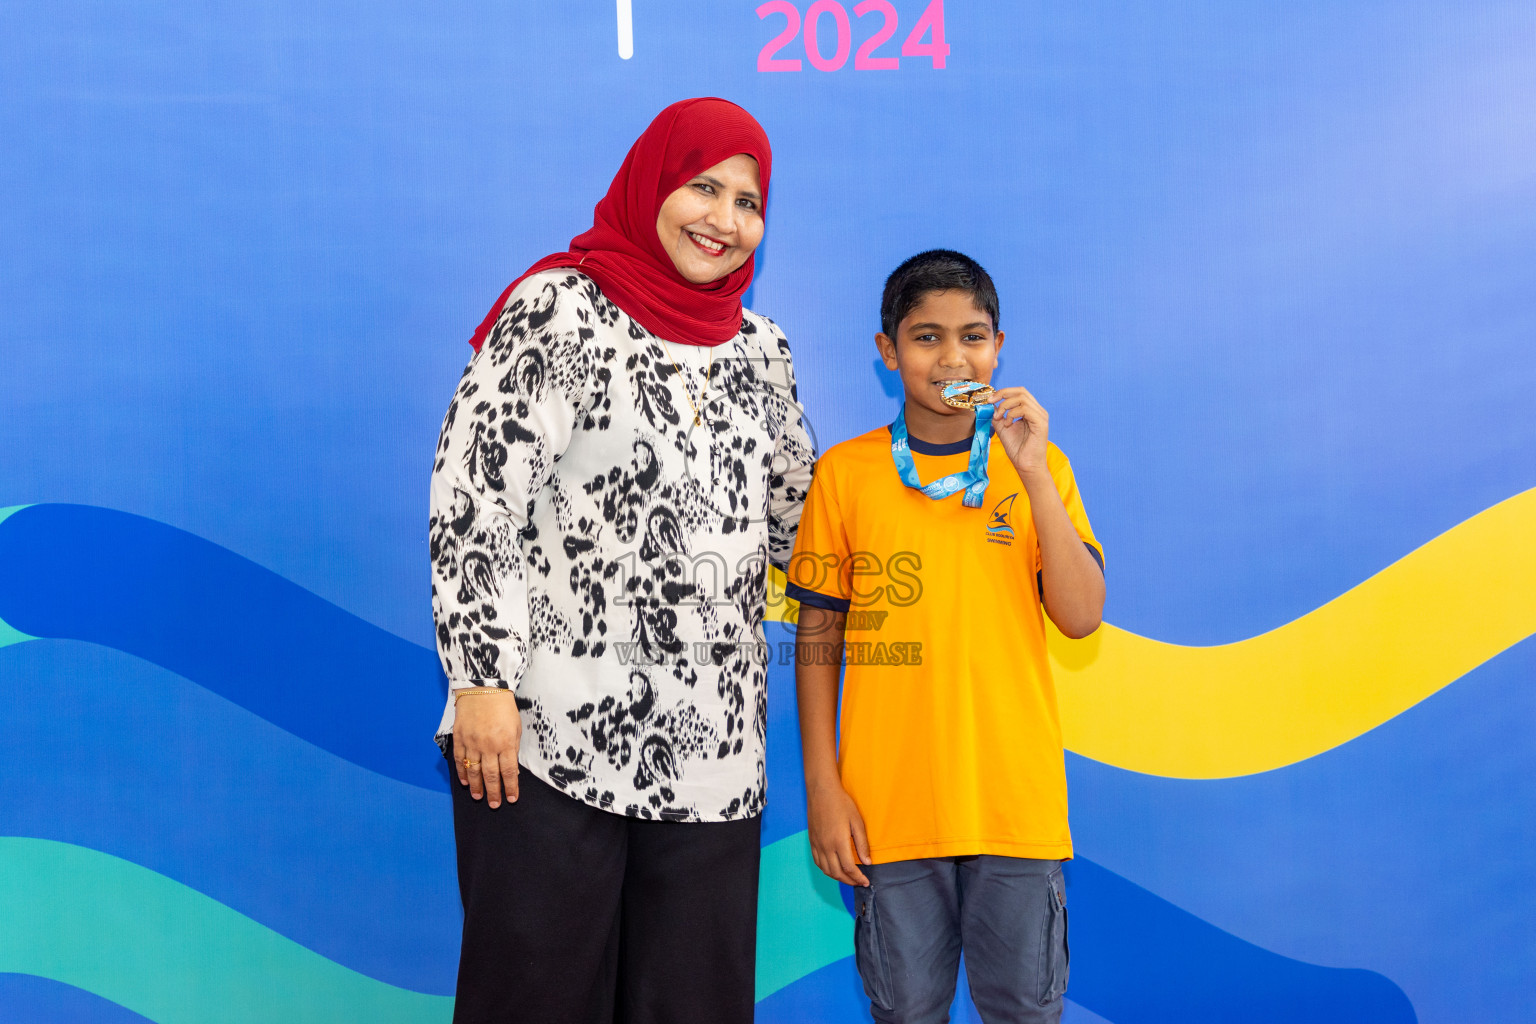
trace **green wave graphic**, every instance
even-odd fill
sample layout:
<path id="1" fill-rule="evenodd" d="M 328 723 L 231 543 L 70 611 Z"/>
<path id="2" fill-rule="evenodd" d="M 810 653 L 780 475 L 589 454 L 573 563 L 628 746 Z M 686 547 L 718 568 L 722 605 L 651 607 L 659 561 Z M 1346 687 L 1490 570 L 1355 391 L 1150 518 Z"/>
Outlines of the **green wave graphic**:
<path id="1" fill-rule="evenodd" d="M 36 638 L 15 629 L 0 618 L 0 648 Z M 29 506 L 24 504 L 0 508 L 0 523 L 4 522 L 9 516 Z"/>
<path id="2" fill-rule="evenodd" d="M 755 999 L 759 1000 L 826 965 L 849 956 L 853 950 L 853 920 L 843 904 L 837 883 L 817 869 L 811 855 L 806 830 L 773 842 L 762 850 L 759 889 L 759 919 Z"/>
<path id="3" fill-rule="evenodd" d="M 0 836 L 0 973 L 28 974 L 66 983 L 109 1000 L 161 1024 L 348 1024 L 437 1024 L 451 1019 L 452 997 L 427 995 L 385 984 L 343 967 L 185 885 L 129 861 L 72 844 L 42 839 Z M 815 869 L 804 830 L 762 849 L 756 999 L 760 999 L 851 953 L 853 924 L 834 882 Z"/>
<path id="4" fill-rule="evenodd" d="M 451 1019 L 453 998 L 419 993 L 389 985 L 343 967 L 210 898 L 142 866 L 72 844 L 32 838 L 0 837 L 0 972 L 28 974 L 62 982 L 103 997 L 160 1024 L 418 1024 L 444 1024 Z"/>

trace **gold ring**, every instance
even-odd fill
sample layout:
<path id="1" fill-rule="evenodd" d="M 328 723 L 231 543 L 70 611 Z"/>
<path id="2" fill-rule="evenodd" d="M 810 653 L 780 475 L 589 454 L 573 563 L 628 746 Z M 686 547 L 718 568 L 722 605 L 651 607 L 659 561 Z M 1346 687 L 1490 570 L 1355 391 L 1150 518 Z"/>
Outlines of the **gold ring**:
<path id="1" fill-rule="evenodd" d="M 479 767 L 481 763 L 480 761 L 472 761 L 465 757 L 464 762 L 466 769 L 474 767 L 475 768 Z"/>

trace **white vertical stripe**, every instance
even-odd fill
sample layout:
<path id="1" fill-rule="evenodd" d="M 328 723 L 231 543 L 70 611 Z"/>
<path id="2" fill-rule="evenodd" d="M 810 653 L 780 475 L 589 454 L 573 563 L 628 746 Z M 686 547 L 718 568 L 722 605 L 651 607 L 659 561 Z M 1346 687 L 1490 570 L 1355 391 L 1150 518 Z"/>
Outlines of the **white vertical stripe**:
<path id="1" fill-rule="evenodd" d="M 627 60 L 633 56 L 633 35 L 632 0 L 616 0 L 617 8 L 617 21 L 618 53 L 621 58 Z"/>

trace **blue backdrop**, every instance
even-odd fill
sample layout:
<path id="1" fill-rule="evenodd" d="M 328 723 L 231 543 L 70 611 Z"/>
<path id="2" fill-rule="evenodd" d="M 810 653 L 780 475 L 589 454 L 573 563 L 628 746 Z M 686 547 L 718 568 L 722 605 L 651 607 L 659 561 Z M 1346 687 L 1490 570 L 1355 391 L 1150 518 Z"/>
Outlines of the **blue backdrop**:
<path id="1" fill-rule="evenodd" d="M 722 94 L 755 112 L 774 141 L 776 172 L 752 305 L 783 325 L 795 350 L 802 397 L 822 448 L 892 418 L 897 390 L 872 348 L 883 275 L 922 247 L 960 247 L 988 266 L 1002 293 L 1003 380 L 1029 385 L 1050 411 L 1052 438 L 1070 455 L 1110 566 L 1105 648 L 1055 648 L 1064 671 L 1074 832 L 1071 1021 L 1516 1021 L 1536 1018 L 1536 569 L 1536 8 L 1521 2 L 1075 3 L 908 0 L 671 3 L 529 0 L 5 3 L 0 1 L 0 707 L 0 1021 L 447 1021 L 460 925 L 446 785 L 430 736 L 443 698 L 431 648 L 425 490 L 440 418 L 470 349 L 463 342 L 507 280 L 581 230 L 632 140 L 661 106 L 685 95 Z M 789 670 L 772 674 L 758 1020 L 864 1020 L 840 893 L 808 864 Z M 1266 636 L 1310 657 L 1305 693 L 1276 695 L 1247 670 L 1198 667 L 1200 698 L 1168 689 L 1169 716 L 1213 706 L 1198 741 L 1113 711 L 1071 716 L 1097 685 L 1153 698 L 1184 679 L 1109 668 L 1117 642 L 1134 656 L 1269 661 Z M 1248 728 L 1305 751 L 1238 763 Z M 1289 710 L 1272 721 L 1238 721 L 1270 700 Z"/>

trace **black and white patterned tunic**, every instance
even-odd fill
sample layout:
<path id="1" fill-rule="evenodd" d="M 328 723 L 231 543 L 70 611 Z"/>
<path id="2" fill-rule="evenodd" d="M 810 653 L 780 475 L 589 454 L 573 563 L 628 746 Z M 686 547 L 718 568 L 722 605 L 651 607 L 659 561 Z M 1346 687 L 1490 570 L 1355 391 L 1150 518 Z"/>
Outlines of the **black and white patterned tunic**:
<path id="1" fill-rule="evenodd" d="M 713 349 L 661 341 L 606 298 L 593 280 L 571 269 L 535 274 L 514 289 L 480 352 L 470 361 L 444 419 L 431 482 L 430 548 L 438 651 L 451 687 L 514 687 L 523 722 L 519 764 L 559 789 L 591 805 L 633 817 L 717 822 L 758 814 L 765 796 L 766 653 L 762 631 L 767 566 L 787 563 L 815 458 L 798 402 L 788 344 L 773 321 L 748 311 L 735 338 Z M 454 722 L 451 695 L 437 737 L 445 743 Z M 698 426 L 689 399 L 701 404 Z"/>

